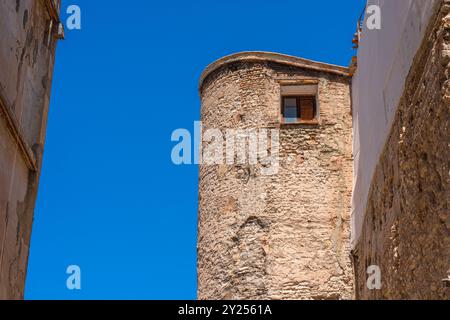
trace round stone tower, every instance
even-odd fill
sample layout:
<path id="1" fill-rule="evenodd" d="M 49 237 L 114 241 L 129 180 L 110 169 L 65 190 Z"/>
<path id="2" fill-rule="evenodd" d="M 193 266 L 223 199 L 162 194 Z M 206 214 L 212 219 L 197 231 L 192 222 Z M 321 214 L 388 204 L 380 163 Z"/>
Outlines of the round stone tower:
<path id="1" fill-rule="evenodd" d="M 351 299 L 353 295 L 353 277 L 350 259 L 349 234 L 350 199 L 352 186 L 352 129 L 349 69 L 284 55 L 262 52 L 244 52 L 225 57 L 213 63 L 203 72 L 200 82 L 202 133 L 199 186 L 198 299 Z"/>

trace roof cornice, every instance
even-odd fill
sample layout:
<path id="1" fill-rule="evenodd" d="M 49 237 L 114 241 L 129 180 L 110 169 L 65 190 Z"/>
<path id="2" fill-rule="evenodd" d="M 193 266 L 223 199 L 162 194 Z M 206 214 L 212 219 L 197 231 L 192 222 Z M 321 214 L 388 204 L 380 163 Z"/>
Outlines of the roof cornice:
<path id="1" fill-rule="evenodd" d="M 206 78 L 212 73 L 222 66 L 236 62 L 273 62 L 291 66 L 311 70 L 330 73 L 350 77 L 350 71 L 348 67 L 346 67 L 330 64 L 314 61 L 293 56 L 270 52 L 252 51 L 248 52 L 240 52 L 226 56 L 208 65 L 201 75 L 199 83 L 199 88 L 201 88 Z"/>

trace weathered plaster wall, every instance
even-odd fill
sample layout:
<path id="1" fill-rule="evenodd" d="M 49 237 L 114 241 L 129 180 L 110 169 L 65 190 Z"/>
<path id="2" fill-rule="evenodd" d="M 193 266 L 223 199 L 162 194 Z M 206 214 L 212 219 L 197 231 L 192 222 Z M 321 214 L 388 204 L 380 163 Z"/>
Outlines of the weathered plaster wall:
<path id="1" fill-rule="evenodd" d="M 49 1 L 39 0 L 0 0 L 0 134 L 0 299 L 19 299 L 23 296 L 34 207 L 38 184 L 45 134 L 46 123 L 53 69 L 54 56 L 58 30 L 57 20 L 49 14 L 48 7 Z M 59 1 L 52 2 L 59 6 Z"/>
<path id="2" fill-rule="evenodd" d="M 319 81 L 320 125 L 298 125 L 280 128 L 280 165 L 278 174 L 269 176 L 260 173 L 261 165 L 200 165 L 199 194 L 198 276 L 198 299 L 351 299 L 353 295 L 353 277 L 349 254 L 349 223 L 352 169 L 349 77 L 285 65 L 272 61 L 239 61 L 238 54 L 235 62 L 227 64 L 210 73 L 203 82 L 201 89 L 202 108 L 201 115 L 204 130 L 211 128 L 279 128 L 280 96 L 280 80 L 314 79 Z"/>
<path id="3" fill-rule="evenodd" d="M 358 50 L 358 69 L 352 80 L 352 101 L 354 132 L 353 148 L 354 158 L 354 190 L 352 204 L 352 246 L 355 246 L 360 236 L 370 188 L 375 169 L 391 129 L 398 105 L 404 90 L 405 81 L 416 53 L 424 37 L 430 18 L 433 13 L 436 3 L 442 0 L 367 0 L 368 5 L 379 5 L 381 9 L 381 29 L 369 30 L 364 22 Z"/>
<path id="4" fill-rule="evenodd" d="M 357 296 L 362 299 L 450 299 L 450 290 L 442 280 L 450 276 L 450 226 L 449 203 L 449 165 L 450 63 L 450 0 L 442 2 L 439 13 L 432 17 L 430 25 L 407 77 L 404 91 L 393 120 L 393 125 L 375 170 L 369 194 L 361 236 L 355 250 L 356 284 Z M 368 290 L 366 283 L 366 268 L 371 265 L 378 265 L 381 269 L 381 290 Z"/>

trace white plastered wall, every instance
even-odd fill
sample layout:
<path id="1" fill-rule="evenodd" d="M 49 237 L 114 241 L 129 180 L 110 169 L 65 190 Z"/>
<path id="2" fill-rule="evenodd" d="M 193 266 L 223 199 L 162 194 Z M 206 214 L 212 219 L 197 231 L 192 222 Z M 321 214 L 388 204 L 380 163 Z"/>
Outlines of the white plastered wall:
<path id="1" fill-rule="evenodd" d="M 415 55 L 421 44 L 430 20 L 436 6 L 442 0 L 369 0 L 367 5 L 379 5 L 381 9 L 381 30 L 369 30 L 364 22 L 358 52 L 358 67 L 353 79 L 352 95 L 353 103 L 353 126 L 354 182 L 352 204 L 352 230 L 351 245 L 355 247 L 361 234 L 369 191 L 374 171 L 391 128 L 393 119 L 401 97 L 403 93 L 404 85 Z"/>

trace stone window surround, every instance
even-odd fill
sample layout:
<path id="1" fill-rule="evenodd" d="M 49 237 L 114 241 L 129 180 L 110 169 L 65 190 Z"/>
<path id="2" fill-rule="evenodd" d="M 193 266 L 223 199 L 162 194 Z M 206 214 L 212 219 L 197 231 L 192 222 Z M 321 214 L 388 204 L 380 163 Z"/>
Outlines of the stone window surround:
<path id="1" fill-rule="evenodd" d="M 320 125 L 320 114 L 319 91 L 319 80 L 315 79 L 290 79 L 288 80 L 282 79 L 277 81 L 279 85 L 279 93 L 280 91 L 279 99 L 279 124 L 284 127 L 289 127 L 301 125 Z M 293 123 L 284 123 L 282 114 L 283 102 L 283 97 L 290 96 L 303 96 L 315 96 L 316 100 L 316 115 L 315 119 L 311 120 L 301 120 L 297 122 Z"/>

